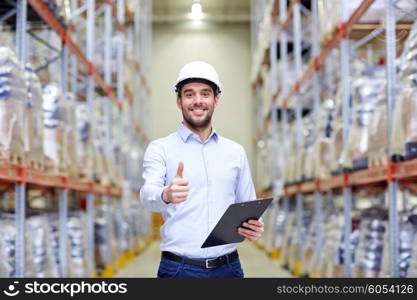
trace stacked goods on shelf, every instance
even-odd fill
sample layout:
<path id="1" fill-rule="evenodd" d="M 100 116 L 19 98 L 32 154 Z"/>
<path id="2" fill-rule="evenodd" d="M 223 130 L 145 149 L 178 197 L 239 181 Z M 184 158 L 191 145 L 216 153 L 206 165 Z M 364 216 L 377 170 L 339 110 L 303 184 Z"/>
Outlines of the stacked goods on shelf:
<path id="1" fill-rule="evenodd" d="M 122 205 L 117 205 L 114 209 L 114 217 L 115 227 L 116 239 L 117 249 L 120 256 L 132 248 L 133 244 L 131 230 L 131 225 L 129 222 L 129 209 L 124 208 Z"/>
<path id="2" fill-rule="evenodd" d="M 327 234 L 329 229 L 326 224 L 332 223 L 331 218 L 337 217 L 338 213 L 336 209 L 333 205 L 333 202 L 329 202 L 324 211 L 322 218 L 322 223 L 318 220 L 317 216 L 314 216 L 313 222 L 310 228 L 307 239 L 304 257 L 303 265 L 305 265 L 305 274 L 307 274 L 311 277 L 322 277 L 324 276 L 321 272 L 324 263 L 328 258 L 323 255 L 328 236 L 326 236 L 326 232 Z M 320 238 L 316 231 L 317 227 L 317 221 L 318 223 L 319 229 L 321 232 L 321 236 Z"/>
<path id="3" fill-rule="evenodd" d="M 61 91 L 57 85 L 53 83 L 48 83 L 43 88 L 43 102 L 44 124 L 44 136 L 43 147 L 44 149 L 46 169 L 55 172 L 63 172 L 66 170 L 65 159 L 67 154 L 66 147 L 65 133 L 64 112 L 65 108 L 63 103 L 64 99 Z"/>
<path id="4" fill-rule="evenodd" d="M 14 52 L 8 46 L 0 45 L 0 159 L 6 161 L 18 164 L 23 164 L 24 148 L 22 127 L 23 129 L 23 112 L 26 96 L 27 98 L 27 88 L 24 71 L 21 67 Z"/>
<path id="5" fill-rule="evenodd" d="M 80 177 L 85 179 L 92 180 L 93 178 L 93 162 L 92 133 L 92 129 L 90 117 L 86 103 L 77 103 L 75 107 L 76 131 L 76 144 L 75 142 L 77 157 L 77 165 L 79 172 Z"/>
<path id="6" fill-rule="evenodd" d="M 59 270 L 59 277 L 63 277 L 61 264 L 59 252 L 59 221 L 58 214 L 54 213 L 50 213 L 48 216 L 48 233 L 49 233 L 52 257 L 52 263 L 55 269 Z M 70 245 L 68 239 L 66 244 L 67 250 L 66 262 L 70 260 L 69 253 L 70 249 L 69 248 Z M 68 273 L 67 275 L 71 275 L 72 265 L 68 264 Z"/>
<path id="7" fill-rule="evenodd" d="M 28 92 L 25 103 L 24 118 L 24 146 L 25 156 L 28 165 L 36 169 L 43 169 L 44 162 L 43 139 L 43 115 L 42 108 L 43 100 L 41 83 L 38 77 L 29 63 L 26 66 L 26 77 Z"/>
<path id="8" fill-rule="evenodd" d="M 306 234 L 311 224 L 312 219 L 311 210 L 307 208 L 304 212 L 304 215 L 302 221 L 301 228 L 298 228 L 297 223 L 297 218 L 294 219 L 293 227 L 287 228 L 292 232 L 288 233 L 292 236 L 289 240 L 289 245 L 287 250 L 288 252 L 288 263 L 289 267 L 296 275 L 300 275 L 304 274 L 304 266 L 301 264 L 303 260 L 304 251 L 305 245 Z"/>
<path id="9" fill-rule="evenodd" d="M 371 208 L 364 210 L 361 215 L 360 226 L 360 238 L 355 263 L 356 277 L 378 277 L 382 267 L 382 261 L 383 251 L 385 251 L 383 243 L 387 230 L 387 211 L 379 207 L 371 207 Z"/>
<path id="10" fill-rule="evenodd" d="M 316 142 L 314 145 L 314 150 L 313 156 L 314 168 L 316 175 L 317 179 L 328 179 L 331 175 L 330 165 L 331 163 L 330 142 L 330 138 L 332 134 L 332 123 L 334 116 L 334 99 L 327 99 L 321 104 L 320 116 L 318 120 L 318 134 Z"/>
<path id="11" fill-rule="evenodd" d="M 59 272 L 58 268 L 56 264 L 54 264 L 52 251 L 53 251 L 51 244 L 50 232 L 48 229 L 48 220 L 46 215 L 40 215 L 36 216 L 32 216 L 27 219 L 28 234 L 29 238 L 28 240 L 30 255 L 33 259 L 34 277 L 57 277 Z"/>
<path id="12" fill-rule="evenodd" d="M 310 272 L 320 274 L 319 278 L 320 277 L 343 277 L 343 266 L 341 260 L 340 262 L 339 249 L 340 243 L 342 239 L 343 233 L 343 229 L 344 219 L 342 214 L 339 211 L 337 214 L 331 215 L 327 221 L 324 225 L 324 237 L 325 241 L 323 254 L 314 256 L 316 257 Z"/>
<path id="13" fill-rule="evenodd" d="M 143 246 L 143 241 L 141 235 L 141 230 L 142 224 L 140 224 L 144 221 L 141 217 L 141 208 L 139 204 L 140 203 L 133 203 L 130 208 L 131 216 L 132 233 L 133 239 L 133 249 L 136 251 Z"/>
<path id="14" fill-rule="evenodd" d="M 314 215 L 311 224 L 308 229 L 304 251 L 303 260 L 302 264 L 304 267 L 304 274 L 313 277 L 318 277 L 318 265 L 323 263 L 320 261 L 324 248 L 325 239 L 324 230 L 324 226 L 329 222 L 331 215 L 338 213 L 330 201 L 328 207 L 325 207 L 323 213 L 322 220 L 318 220 L 318 216 Z M 317 233 L 320 231 L 321 232 L 321 236 Z"/>
<path id="15" fill-rule="evenodd" d="M 69 243 L 70 255 L 69 264 L 71 264 L 72 274 L 71 272 L 71 277 L 87 277 L 93 275 L 93 268 L 92 263 L 87 258 L 87 254 L 86 247 L 87 243 L 86 232 L 86 226 L 85 213 L 81 211 L 72 211 L 69 215 L 67 223 L 67 232 Z"/>
<path id="16" fill-rule="evenodd" d="M 385 72 L 385 68 L 377 66 L 368 66 L 358 73 L 359 76 L 355 76 L 352 85 L 352 122 L 349 133 L 348 143 L 341 156 L 341 160 L 345 169 L 353 170 L 368 169 L 368 131 L 371 118 L 375 110 L 376 101 L 384 82 Z"/>
<path id="17" fill-rule="evenodd" d="M 75 95 L 71 93 L 67 93 L 64 98 L 63 106 L 64 108 L 63 112 L 64 128 L 64 145 L 65 149 L 64 164 L 66 166 L 66 170 L 67 174 L 74 176 L 78 176 L 78 170 L 77 143 L 77 136 L 76 120 L 75 109 L 76 105 L 75 100 Z"/>
<path id="18" fill-rule="evenodd" d="M 110 184 L 111 180 L 110 175 L 111 175 L 109 163 L 106 146 L 106 142 L 108 121 L 105 116 L 104 110 L 105 100 L 106 98 L 99 98 L 94 101 L 93 116 L 92 128 L 93 134 L 94 156 L 94 179 L 106 185 Z"/>
<path id="19" fill-rule="evenodd" d="M 251 79 L 252 83 L 256 78 L 260 70 L 259 69 L 262 65 L 264 58 L 265 49 L 267 49 L 269 44 L 270 38 L 269 40 L 271 29 L 272 21 L 270 16 L 274 5 L 274 0 L 270 0 L 266 1 L 261 1 L 260 5 L 254 8 L 259 8 L 257 12 L 256 18 L 258 22 L 254 24 L 257 28 L 252 32 L 253 36 L 252 37 L 254 42 L 257 44 L 252 55 L 252 66 L 253 66 Z"/>
<path id="20" fill-rule="evenodd" d="M 331 162 L 330 167 L 332 175 L 339 174 L 341 170 L 340 156 L 343 151 L 343 129 L 342 108 L 342 104 L 340 88 L 339 86 L 335 95 L 335 108 L 334 117 L 331 127 L 333 128 L 331 137 L 330 138 L 330 152 Z"/>
<path id="21" fill-rule="evenodd" d="M 398 247 L 399 259 L 399 277 L 407 277 L 411 275 L 412 278 L 411 269 L 412 259 L 416 260 L 414 255 L 413 257 L 413 248 L 417 248 L 416 244 L 417 240 L 416 238 L 417 234 L 417 211 L 415 206 L 414 208 L 408 211 L 401 213 L 399 217 L 399 243 Z M 384 236 L 382 271 L 381 269 L 380 277 L 388 277 L 389 275 L 390 264 L 389 249 L 389 233 Z"/>
<path id="22" fill-rule="evenodd" d="M 317 136 L 316 125 L 313 116 L 309 115 L 303 118 L 304 126 L 303 124 L 304 137 L 303 139 L 304 143 L 303 147 L 300 161 L 301 165 L 302 173 L 301 177 L 303 181 L 309 181 L 315 179 L 314 158 L 314 146 L 317 140 Z"/>
<path id="23" fill-rule="evenodd" d="M 95 265 L 97 270 L 100 275 L 105 268 L 114 262 L 116 258 L 116 250 L 114 233 L 113 222 L 113 215 L 111 211 L 112 208 L 105 205 L 102 205 L 97 208 L 96 213 L 94 229 L 95 237 Z"/>
<path id="24" fill-rule="evenodd" d="M 397 97 L 394 116 L 394 127 L 392 136 L 393 140 L 393 155 L 399 155 L 407 159 L 411 159 L 417 157 L 417 142 L 416 127 L 417 121 L 416 117 L 417 111 L 416 93 L 417 79 L 417 22 L 414 24 L 406 42 L 400 62 L 398 78 L 401 91 L 400 97 Z"/>
<path id="25" fill-rule="evenodd" d="M 1 213 L 0 216 L 0 277 L 16 277 L 16 238 L 17 232 L 15 224 L 15 218 L 14 214 Z M 24 262 L 25 266 L 25 277 L 34 277 L 33 262 L 32 251 L 30 251 L 30 247 L 29 243 L 25 243 L 25 253 L 26 253 Z M 27 230 L 25 233 L 25 239 L 29 238 L 30 233 Z"/>
<path id="26" fill-rule="evenodd" d="M 273 247 L 278 250 L 278 253 L 279 257 L 282 252 L 284 242 L 284 238 L 287 220 L 288 216 L 288 212 L 283 209 L 278 209 L 276 220 L 275 224 L 273 224 L 274 228 L 273 233 Z"/>
<path id="27" fill-rule="evenodd" d="M 283 267 L 288 269 L 290 267 L 289 262 L 290 264 L 290 251 L 293 246 L 293 243 L 295 243 L 295 234 L 294 234 L 296 226 L 296 216 L 294 211 L 292 211 L 288 213 L 287 222 L 285 223 L 283 232 L 284 232 L 283 236 L 282 251 L 282 261 Z"/>
<path id="28" fill-rule="evenodd" d="M 262 218 L 264 223 L 265 229 L 264 233 L 259 241 L 259 243 L 264 245 L 265 251 L 268 253 L 272 253 L 273 247 L 273 238 L 275 231 L 275 226 L 278 210 L 278 202 L 274 201 L 273 201 L 270 206 L 265 213 L 263 218 Z"/>
<path id="29" fill-rule="evenodd" d="M 296 162 L 297 160 L 295 151 L 289 151 L 287 159 L 285 163 L 285 182 L 288 183 L 293 183 L 297 180 L 296 173 Z M 296 127 L 294 122 L 287 125 L 288 132 L 288 135 L 286 143 L 288 143 L 288 148 L 286 149 L 295 149 L 296 145 L 296 138 L 295 131 Z"/>
<path id="30" fill-rule="evenodd" d="M 369 124 L 368 133 L 368 167 L 372 168 L 377 166 L 386 165 L 387 161 L 387 117 L 386 119 L 387 111 L 387 104 L 386 85 L 386 81 L 382 87 L 379 94 L 376 99 L 375 110 L 372 116 Z"/>

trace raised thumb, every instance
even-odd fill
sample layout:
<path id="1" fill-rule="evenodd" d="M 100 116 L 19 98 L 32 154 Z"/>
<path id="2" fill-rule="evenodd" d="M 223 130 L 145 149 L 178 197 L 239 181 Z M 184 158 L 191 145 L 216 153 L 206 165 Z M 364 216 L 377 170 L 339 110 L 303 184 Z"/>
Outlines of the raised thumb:
<path id="1" fill-rule="evenodd" d="M 178 167 L 176 177 L 182 178 L 183 177 L 183 173 L 184 165 L 182 161 L 180 161 L 178 165 Z"/>

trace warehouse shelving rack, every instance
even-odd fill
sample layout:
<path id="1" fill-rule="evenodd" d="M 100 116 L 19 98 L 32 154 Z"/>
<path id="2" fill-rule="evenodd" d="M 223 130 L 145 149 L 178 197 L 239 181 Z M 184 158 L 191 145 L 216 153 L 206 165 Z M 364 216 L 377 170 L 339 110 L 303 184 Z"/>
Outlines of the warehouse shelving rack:
<path id="1" fill-rule="evenodd" d="M 100 7 L 96 7 L 96 0 L 71 1 L 72 16 L 68 23 L 63 22 L 61 18 L 54 13 L 43 0 L 5 0 L 12 8 L 0 16 L 1 22 L 16 17 L 16 51 L 20 63 L 23 67 L 27 60 L 27 39 L 28 9 L 35 13 L 61 38 L 62 44 L 57 57 L 48 60 L 42 68 L 58 60 L 60 61 L 61 88 L 64 93 L 70 90 L 76 94 L 83 93 L 91 113 L 97 87 L 102 90 L 100 92 L 113 102 L 120 113 L 124 107 L 128 111 L 140 112 L 140 121 L 135 121 L 131 113 L 128 131 L 130 136 L 129 142 L 139 141 L 143 147 L 150 141 L 145 133 L 149 130 L 148 118 L 149 114 L 150 89 L 146 75 L 149 74 L 149 58 L 150 52 L 147 48 L 150 40 L 150 18 L 151 0 L 138 0 L 135 13 L 129 11 L 125 0 L 112 0 L 100 1 Z M 25 243 L 26 191 L 29 184 L 41 188 L 59 188 L 59 242 L 60 276 L 68 277 L 66 236 L 66 224 L 68 216 L 68 191 L 74 190 L 86 193 L 87 231 L 87 254 L 89 261 L 94 262 L 94 203 L 96 195 L 103 195 L 110 205 L 115 198 L 119 202 L 124 194 L 129 193 L 128 201 L 139 194 L 139 185 L 130 178 L 126 178 L 123 186 L 106 185 L 69 176 L 65 174 L 54 174 L 32 169 L 25 166 L 0 163 L 0 181 L 8 183 L 15 183 L 16 203 L 15 208 L 16 232 L 16 277 L 23 277 L 25 273 Z M 133 30 L 136 52 L 135 52 L 136 88 L 133 94 L 124 80 L 123 56 L 125 51 L 125 35 L 128 30 Z M 117 47 L 117 78 L 114 84 L 111 72 L 111 46 L 113 34 L 112 28 L 116 22 L 119 40 Z M 104 44 L 105 58 L 104 74 L 100 74 L 93 62 L 95 53 L 94 48 L 100 43 Z M 104 19 L 105 27 L 105 35 L 100 40 L 95 37 L 95 22 L 100 18 Z M 86 34 L 85 53 L 76 41 L 83 24 Z M 109 126 L 106 140 L 109 146 L 117 137 L 113 137 Z M 112 265 L 101 274 L 107 277 L 112 276 L 114 266 Z M 132 250 L 128 254 L 124 254 L 118 260 L 122 262 L 131 257 Z M 106 109 L 107 118 L 111 118 L 112 109 Z M 79 82 L 85 79 L 87 83 L 83 88 Z M 40 41 L 52 48 L 47 41 Z M 122 118 L 118 119 L 122 129 Z M 116 21 L 112 19 L 116 15 Z"/>
<path id="2" fill-rule="evenodd" d="M 270 117 L 264 119 L 254 137 L 256 143 L 265 137 L 270 126 L 277 123 L 276 107 L 282 108 L 282 119 L 281 132 L 285 137 L 288 133 L 286 109 L 291 102 L 295 103 L 296 107 L 297 148 L 301 148 L 302 136 L 301 108 L 297 100 L 301 87 L 305 85 L 311 80 L 313 93 L 313 114 L 318 111 L 320 100 L 320 87 L 317 77 L 317 72 L 322 66 L 333 49 L 339 46 L 340 52 L 343 125 L 343 146 L 347 145 L 350 124 L 349 120 L 351 112 L 349 107 L 350 87 L 350 76 L 349 57 L 351 49 L 348 38 L 354 28 L 358 26 L 357 22 L 373 4 L 374 0 L 363 0 L 351 16 L 347 15 L 346 1 L 342 1 L 341 12 L 341 20 L 338 25 L 322 43 L 320 48 L 318 34 L 317 0 L 312 0 L 312 57 L 305 72 L 301 73 L 300 63 L 301 59 L 301 25 L 299 20 L 301 4 L 299 0 L 292 0 L 288 8 L 286 0 L 274 1 L 273 9 L 267 12 L 265 17 L 272 19 L 272 25 L 277 32 L 277 36 L 272 34 L 270 44 L 266 48 L 258 50 L 262 52 L 261 64 L 268 63 L 272 75 L 278 62 L 272 57 L 276 57 L 276 43 L 279 35 L 282 66 L 282 94 L 285 96 L 280 99 L 276 89 L 272 91 L 272 95 L 270 110 Z M 343 191 L 345 224 L 344 229 L 345 244 L 344 261 L 344 277 L 352 277 L 351 250 L 349 246 L 352 224 L 352 189 L 356 187 L 363 187 L 374 189 L 387 186 L 389 198 L 390 277 L 399 277 L 399 255 L 398 251 L 399 233 L 397 192 L 399 183 L 405 184 L 408 188 L 415 190 L 414 184 L 417 177 L 417 160 L 393 163 L 390 159 L 385 166 L 375 167 L 365 170 L 343 173 L 325 180 L 315 180 L 304 182 L 300 179 L 298 183 L 286 185 L 282 193 L 276 196 L 283 201 L 283 207 L 288 210 L 290 197 L 296 197 L 297 228 L 301 228 L 303 213 L 303 207 L 304 195 L 314 193 L 314 212 L 318 219 L 322 221 L 322 209 L 323 193 L 335 190 Z M 393 127 L 393 110 L 395 106 L 395 96 L 396 74 L 395 68 L 396 46 L 396 20 L 394 14 L 396 9 L 395 0 L 385 0 L 385 24 L 367 26 L 371 33 L 363 38 L 360 43 L 368 41 L 373 38 L 379 33 L 385 30 L 386 68 L 387 81 L 388 157 L 391 157 L 391 131 Z M 294 86 L 289 86 L 287 77 L 289 66 L 287 51 L 287 29 L 290 23 L 293 18 L 293 32 L 296 79 Z M 253 77 L 253 90 L 257 90 L 261 84 L 260 67 L 255 65 Z M 297 230 L 297 244 L 301 246 L 304 239 L 301 230 Z M 296 262 L 294 274 L 300 276 L 300 262 Z M 410 28 L 409 25 L 401 24 L 401 28 Z M 317 235 L 321 236 L 321 231 L 318 226 Z M 275 132 L 279 128 L 275 126 L 271 129 Z M 279 21 L 276 19 L 279 10 Z M 268 53 L 271 57 L 268 62 Z M 274 78 L 278 79 L 277 73 Z"/>

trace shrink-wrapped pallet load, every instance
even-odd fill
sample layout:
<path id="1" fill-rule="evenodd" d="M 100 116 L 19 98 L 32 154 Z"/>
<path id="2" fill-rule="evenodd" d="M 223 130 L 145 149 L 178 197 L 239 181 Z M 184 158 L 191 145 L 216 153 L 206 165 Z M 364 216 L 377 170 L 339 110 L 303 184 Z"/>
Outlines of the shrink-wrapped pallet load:
<path id="1" fill-rule="evenodd" d="M 301 159 L 302 177 L 301 177 L 303 181 L 310 181 L 314 179 L 316 174 L 315 172 L 314 153 L 314 145 L 317 139 L 317 134 L 316 125 L 314 120 L 312 116 L 303 117 L 304 141 L 302 156 Z"/>
<path id="2" fill-rule="evenodd" d="M 76 100 L 74 94 L 70 93 L 67 93 L 64 98 L 63 106 L 64 110 L 64 140 L 65 150 L 64 163 L 66 167 L 66 172 L 70 175 L 74 176 L 78 176 L 79 172 L 78 166 L 77 147 L 77 136 L 76 115 L 75 110 L 76 104 Z"/>
<path id="3" fill-rule="evenodd" d="M 384 249 L 384 237 L 387 233 L 388 228 L 387 219 L 387 211 L 377 207 L 372 207 L 362 212 L 360 223 L 360 235 L 358 249 L 355 261 L 355 275 L 358 277 L 378 277 L 382 267 L 382 260 L 383 252 L 388 249 Z"/>
<path id="4" fill-rule="evenodd" d="M 49 83 L 43 87 L 43 104 L 44 126 L 44 130 L 43 132 L 44 136 L 43 147 L 44 149 L 46 169 L 55 172 L 61 172 L 65 171 L 65 153 L 66 147 L 65 134 L 64 111 L 63 103 L 64 99 L 59 87 L 53 83 Z"/>
<path id="5" fill-rule="evenodd" d="M 27 96 L 27 88 L 24 71 L 17 60 L 16 56 L 10 48 L 0 45 L 0 159 L 4 161 L 19 164 L 24 164 L 24 147 L 23 134 L 22 130 L 23 126 L 23 114 L 24 106 Z"/>
<path id="6" fill-rule="evenodd" d="M 104 269 L 105 269 L 115 262 L 117 257 L 115 236 L 114 223 L 112 208 L 106 205 L 102 205 L 97 208 L 96 213 L 94 226 L 95 244 L 95 266 L 98 273 L 102 273 Z"/>
<path id="7" fill-rule="evenodd" d="M 52 248 L 50 236 L 50 232 L 48 228 L 48 221 L 46 215 L 35 215 L 37 216 L 32 216 L 27 219 L 29 238 L 27 241 L 29 245 L 28 247 L 30 252 L 31 257 L 33 257 L 33 264 L 34 272 L 33 276 L 42 278 L 49 277 L 58 277 L 59 271 L 56 264 L 54 264 L 53 259 Z"/>
<path id="8" fill-rule="evenodd" d="M 89 261 L 87 255 L 87 231 L 86 217 L 84 212 L 80 211 L 72 211 L 69 215 L 66 226 L 67 226 L 67 232 L 68 238 L 70 245 L 70 255 L 69 263 L 72 267 L 71 277 L 91 277 L 94 273 L 92 262 Z"/>
<path id="9" fill-rule="evenodd" d="M 399 277 L 407 277 L 411 275 L 410 269 L 412 262 L 412 260 L 416 258 L 412 256 L 414 247 L 417 247 L 417 219 L 416 208 L 405 212 L 400 213 L 399 232 L 398 257 L 398 261 Z M 384 236 L 382 269 L 378 277 L 390 277 L 390 239 L 390 235 L 389 231 Z"/>
<path id="10" fill-rule="evenodd" d="M 369 66 L 359 73 L 357 77 L 353 80 L 352 87 L 352 123 L 349 132 L 349 136 L 348 143 L 342 154 L 341 160 L 345 169 L 356 170 L 364 169 L 368 168 L 368 132 L 370 121 L 375 110 L 375 106 L 382 87 L 384 82 L 385 72 L 385 68 L 378 66 Z"/>
<path id="11" fill-rule="evenodd" d="M 398 76 L 399 80 L 398 87 L 400 93 L 396 101 L 394 116 L 394 126 L 392 136 L 392 154 L 407 159 L 412 159 L 417 157 L 417 97 L 417 22 L 415 22 L 406 41 L 399 65 L 399 72 Z"/>
<path id="12" fill-rule="evenodd" d="M 30 64 L 27 64 L 25 73 L 26 77 L 28 94 L 25 102 L 24 111 L 24 121 L 23 125 L 25 157 L 28 165 L 33 168 L 41 170 L 44 168 L 43 136 L 43 112 L 42 108 L 43 100 L 42 87 L 38 77 Z"/>
<path id="13" fill-rule="evenodd" d="M 94 163 L 93 158 L 92 135 L 92 130 L 90 116 L 86 103 L 77 103 L 75 107 L 76 131 L 76 142 L 75 144 L 77 156 L 77 165 L 80 177 L 84 179 L 91 180 L 93 179 L 93 171 Z"/>
<path id="14" fill-rule="evenodd" d="M 318 127 L 318 136 L 314 144 L 313 153 L 313 159 L 316 178 L 321 179 L 328 179 L 331 175 L 331 157 L 330 138 L 332 135 L 333 128 L 332 128 L 334 116 L 334 101 L 331 99 L 326 99 L 323 103 L 321 107 Z"/>

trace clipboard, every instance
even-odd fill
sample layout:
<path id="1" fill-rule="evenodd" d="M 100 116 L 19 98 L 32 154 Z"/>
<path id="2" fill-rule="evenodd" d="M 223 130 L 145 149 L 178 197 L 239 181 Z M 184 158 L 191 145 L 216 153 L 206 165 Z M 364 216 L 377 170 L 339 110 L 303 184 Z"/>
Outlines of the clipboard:
<path id="1" fill-rule="evenodd" d="M 227 209 L 205 241 L 201 247 L 201 248 L 205 248 L 227 244 L 242 242 L 245 238 L 238 233 L 238 229 L 242 224 L 242 223 L 251 219 L 259 219 L 270 204 L 273 198 L 262 198 L 256 200 L 239 203 L 231 204 Z"/>

